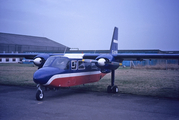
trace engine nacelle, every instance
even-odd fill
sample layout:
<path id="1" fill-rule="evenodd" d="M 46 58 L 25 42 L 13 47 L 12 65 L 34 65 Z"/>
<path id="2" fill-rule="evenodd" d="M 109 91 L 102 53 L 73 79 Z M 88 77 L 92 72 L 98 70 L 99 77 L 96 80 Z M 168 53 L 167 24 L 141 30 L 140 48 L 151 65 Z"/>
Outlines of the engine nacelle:
<path id="1" fill-rule="evenodd" d="M 95 59 L 97 60 L 96 65 L 97 67 L 101 68 L 101 72 L 107 73 L 111 71 L 112 70 L 114 70 L 118 68 L 119 66 L 119 62 L 113 62 L 115 61 L 113 56 L 109 54 L 103 54 L 99 56 Z"/>

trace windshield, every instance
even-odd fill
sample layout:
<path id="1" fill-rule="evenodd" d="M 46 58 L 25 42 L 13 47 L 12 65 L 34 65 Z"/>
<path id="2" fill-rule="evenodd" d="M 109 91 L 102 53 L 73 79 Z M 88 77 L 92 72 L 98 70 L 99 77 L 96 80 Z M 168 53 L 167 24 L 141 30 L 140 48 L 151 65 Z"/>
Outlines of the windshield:
<path id="1" fill-rule="evenodd" d="M 52 57 L 48 58 L 43 67 L 55 67 L 61 69 L 69 69 L 69 59 L 61 57 Z"/>

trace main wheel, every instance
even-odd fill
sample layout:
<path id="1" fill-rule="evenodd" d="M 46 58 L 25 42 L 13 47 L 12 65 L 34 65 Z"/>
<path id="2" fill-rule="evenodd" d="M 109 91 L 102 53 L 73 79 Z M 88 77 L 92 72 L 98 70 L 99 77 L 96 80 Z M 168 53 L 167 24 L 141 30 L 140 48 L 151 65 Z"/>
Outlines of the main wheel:
<path id="1" fill-rule="evenodd" d="M 117 93 L 119 90 L 117 86 L 113 86 L 112 89 L 112 93 Z"/>
<path id="2" fill-rule="evenodd" d="M 112 91 L 110 84 L 107 88 L 107 92 L 109 93 L 113 92 Z"/>
<path id="3" fill-rule="evenodd" d="M 44 93 L 39 90 L 38 90 L 36 94 L 36 99 L 40 101 L 41 99 L 42 101 L 44 97 Z"/>

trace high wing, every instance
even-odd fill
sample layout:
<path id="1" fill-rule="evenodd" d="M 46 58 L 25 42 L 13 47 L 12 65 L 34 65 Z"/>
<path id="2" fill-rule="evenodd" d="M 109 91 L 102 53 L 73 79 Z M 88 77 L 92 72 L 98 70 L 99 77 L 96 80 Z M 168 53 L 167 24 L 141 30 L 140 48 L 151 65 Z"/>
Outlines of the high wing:
<path id="1" fill-rule="evenodd" d="M 114 58 L 114 61 L 120 61 L 120 62 L 124 60 L 129 60 L 133 61 L 137 60 L 138 61 L 142 61 L 144 59 L 179 59 L 179 54 L 115 54 L 111 56 L 115 57 Z M 102 54 L 84 54 L 83 59 L 96 59 L 97 57 L 101 55 Z"/>
<path id="2" fill-rule="evenodd" d="M 0 57 L 22 57 L 28 59 L 32 59 L 39 54 L 37 53 L 0 53 Z"/>

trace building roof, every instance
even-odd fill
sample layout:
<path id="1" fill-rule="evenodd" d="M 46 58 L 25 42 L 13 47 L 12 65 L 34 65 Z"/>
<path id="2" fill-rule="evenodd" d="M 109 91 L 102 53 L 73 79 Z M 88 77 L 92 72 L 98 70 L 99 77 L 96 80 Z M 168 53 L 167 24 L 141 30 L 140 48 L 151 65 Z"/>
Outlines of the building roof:
<path id="1" fill-rule="evenodd" d="M 57 47 L 67 47 L 63 45 L 47 38 L 45 37 L 30 36 L 26 35 L 11 34 L 7 33 L 0 33 L 0 44 L 7 44 L 22 45 L 38 46 L 42 46 Z"/>

